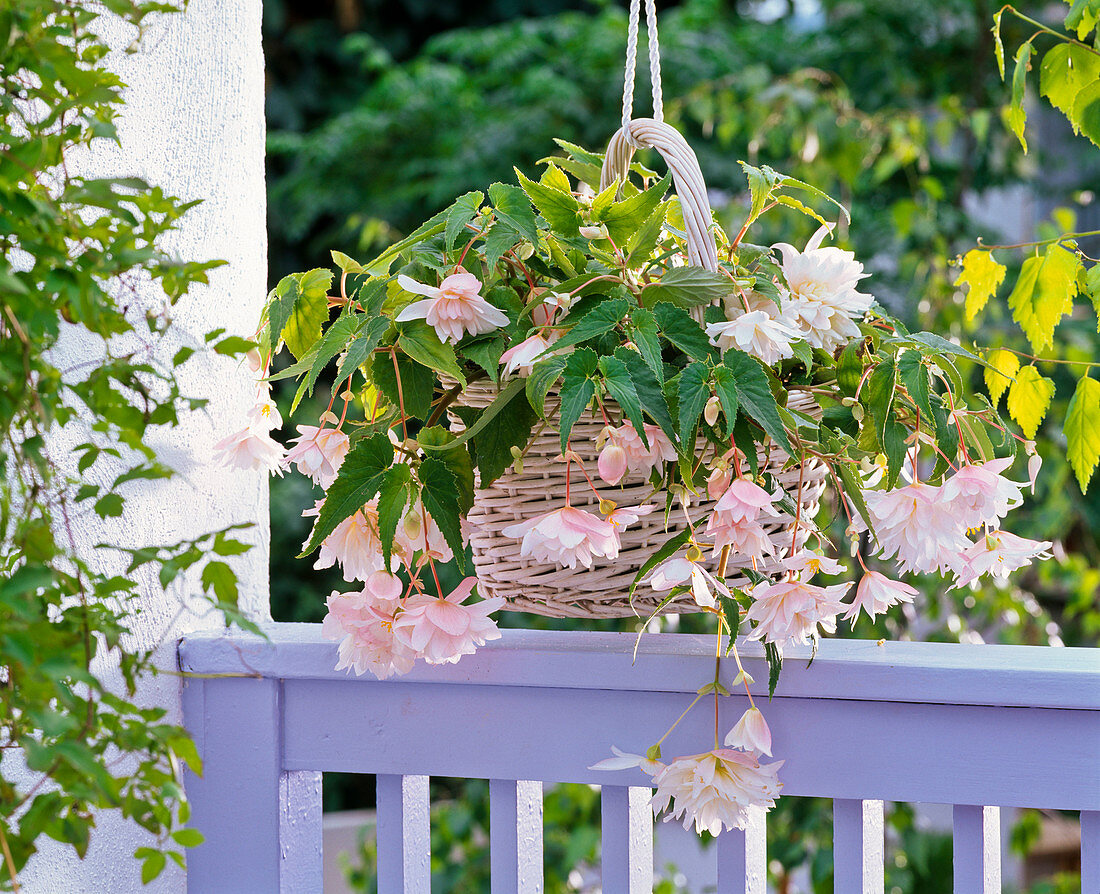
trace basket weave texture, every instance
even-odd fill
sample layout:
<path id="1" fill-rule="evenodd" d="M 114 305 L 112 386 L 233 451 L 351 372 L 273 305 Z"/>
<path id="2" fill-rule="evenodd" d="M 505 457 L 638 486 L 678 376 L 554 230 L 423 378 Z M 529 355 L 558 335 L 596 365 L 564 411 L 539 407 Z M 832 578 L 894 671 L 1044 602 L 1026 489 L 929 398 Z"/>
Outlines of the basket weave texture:
<path id="1" fill-rule="evenodd" d="M 520 555 L 521 540 L 503 536 L 501 529 L 565 507 L 565 470 L 557 432 L 547 428 L 533 437 L 520 474 L 510 469 L 485 489 L 478 487 L 468 519 L 473 559 L 482 596 L 504 596 L 509 609 L 553 617 L 607 618 L 651 615 L 667 595 L 642 584 L 630 599 L 630 587 L 639 569 L 662 544 L 686 526 L 683 510 L 676 504 L 665 526 L 665 493 L 655 492 L 646 475 L 631 472 L 615 487 L 598 482 L 602 495 L 622 507 L 651 503 L 660 508 L 621 532 L 621 549 L 616 560 L 597 558 L 591 568 L 541 564 Z M 827 470 L 817 459 L 783 468 L 789 457 L 779 447 L 760 448 L 759 460 L 796 501 L 801 474 L 801 515 L 804 523 L 798 527 L 799 548 L 808 536 L 805 521 L 815 517 Z M 572 427 L 570 445 L 588 469 L 595 470 L 598 453 L 595 442 L 605 423 L 589 412 Z M 582 472 L 570 465 L 571 505 L 598 513 L 598 501 Z M 458 399 L 461 405 L 484 409 L 498 393 L 490 383 L 472 382 Z M 732 572 L 749 564 L 750 558 L 732 553 L 727 564 L 727 583 L 735 587 L 748 585 L 747 579 Z M 690 613 L 701 610 L 688 593 L 665 606 L 662 614 Z M 789 407 L 812 415 L 820 412 L 811 396 L 800 392 L 791 395 Z M 791 538 L 794 520 L 785 513 L 765 527 L 771 533 L 783 528 Z M 708 515 L 715 503 L 705 501 L 693 504 L 688 511 L 694 520 Z M 778 558 L 756 566 L 763 574 L 778 570 Z M 451 416 L 452 430 L 461 430 L 461 421 Z M 707 557 L 710 569 L 715 571 L 719 560 Z"/>

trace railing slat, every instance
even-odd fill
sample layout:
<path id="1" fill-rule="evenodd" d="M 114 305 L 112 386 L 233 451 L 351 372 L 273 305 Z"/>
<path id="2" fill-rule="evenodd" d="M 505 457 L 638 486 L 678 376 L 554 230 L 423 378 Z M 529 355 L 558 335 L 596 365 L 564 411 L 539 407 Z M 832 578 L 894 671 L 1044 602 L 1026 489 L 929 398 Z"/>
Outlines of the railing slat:
<path id="1" fill-rule="evenodd" d="M 280 774 L 280 890 L 287 893 L 322 890 L 323 885 L 323 862 L 322 773 L 314 771 L 291 771 Z"/>
<path id="2" fill-rule="evenodd" d="M 1001 872 L 1000 861 L 1001 849 L 999 808 L 965 805 L 955 805 L 953 809 L 953 842 L 954 894 L 998 894 L 1001 890 Z"/>
<path id="3" fill-rule="evenodd" d="M 379 894 L 427 894 L 430 890 L 430 833 L 428 776 L 377 775 L 377 818 L 378 886 Z"/>
<path id="4" fill-rule="evenodd" d="M 653 882 L 653 815 L 649 803 L 652 793 L 647 787 L 601 786 L 602 837 L 601 864 L 602 890 L 619 894 L 651 894 Z"/>
<path id="5" fill-rule="evenodd" d="M 749 807 L 749 818 L 744 831 L 726 831 L 717 837 L 717 889 L 720 894 L 766 894 L 767 887 L 766 838 L 766 813 L 761 807 Z"/>
<path id="6" fill-rule="evenodd" d="M 540 894 L 543 890 L 543 798 L 542 783 L 533 781 L 490 780 L 491 894 Z"/>
<path id="7" fill-rule="evenodd" d="M 838 799 L 833 802 L 834 891 L 838 894 L 884 894 L 884 814 L 882 801 Z"/>
<path id="8" fill-rule="evenodd" d="M 1081 836 L 1081 870 L 1082 894 L 1100 894 L 1100 811 L 1082 811 L 1080 816 Z"/>

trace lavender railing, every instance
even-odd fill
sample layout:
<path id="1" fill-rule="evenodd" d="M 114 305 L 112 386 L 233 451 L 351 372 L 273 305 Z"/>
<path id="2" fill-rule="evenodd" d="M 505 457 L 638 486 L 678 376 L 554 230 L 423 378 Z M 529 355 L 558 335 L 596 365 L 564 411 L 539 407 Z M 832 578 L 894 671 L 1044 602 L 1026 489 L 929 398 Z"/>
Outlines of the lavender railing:
<path id="1" fill-rule="evenodd" d="M 187 780 L 195 824 L 207 841 L 189 854 L 189 890 L 195 894 L 321 891 L 320 774 L 327 771 L 377 774 L 379 894 L 426 894 L 430 891 L 428 779 L 431 775 L 490 779 L 492 894 L 533 894 L 542 890 L 542 784 L 550 781 L 602 784 L 602 877 L 605 894 L 636 894 L 652 890 L 652 834 L 648 779 L 638 771 L 610 773 L 586 769 L 617 747 L 641 751 L 662 733 L 713 673 L 713 639 L 683 635 L 648 635 L 632 667 L 633 635 L 512 631 L 455 665 L 417 668 L 405 677 L 381 681 L 334 672 L 335 650 L 315 625 L 275 624 L 267 641 L 240 635 L 187 637 L 179 647 L 185 673 L 184 713 L 205 762 L 204 777 Z M 1000 890 L 999 807 L 1032 807 L 1081 811 L 1083 893 L 1100 894 L 1100 650 L 831 640 L 824 642 L 812 666 L 790 655 L 774 699 L 765 705 L 786 796 L 834 798 L 835 891 L 883 892 L 883 800 L 953 804 L 955 892 L 989 894 Z M 755 814 L 746 832 L 723 833 L 714 845 L 721 894 L 765 894 L 765 815 Z M 713 739 L 713 710 L 700 702 L 663 746 L 666 756 L 707 750 Z M 722 698 L 720 728 L 728 730 L 747 705 L 745 696 Z M 768 678 L 760 653 L 747 645 L 747 669 L 760 682 Z"/>

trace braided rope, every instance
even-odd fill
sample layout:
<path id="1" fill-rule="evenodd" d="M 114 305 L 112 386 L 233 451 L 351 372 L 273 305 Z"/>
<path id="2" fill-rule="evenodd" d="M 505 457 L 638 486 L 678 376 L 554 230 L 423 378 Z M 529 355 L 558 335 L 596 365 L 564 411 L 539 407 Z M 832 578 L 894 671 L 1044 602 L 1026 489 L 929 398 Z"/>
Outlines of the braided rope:
<path id="1" fill-rule="evenodd" d="M 628 135 L 627 139 L 632 141 L 629 125 L 632 118 L 633 95 L 636 76 L 637 48 L 639 32 L 641 0 L 631 0 L 629 11 L 622 114 L 623 129 Z M 657 26 L 655 0 L 646 0 L 646 12 L 651 89 L 653 108 L 653 120 L 663 121 L 663 94 L 661 80 L 660 53 Z"/>

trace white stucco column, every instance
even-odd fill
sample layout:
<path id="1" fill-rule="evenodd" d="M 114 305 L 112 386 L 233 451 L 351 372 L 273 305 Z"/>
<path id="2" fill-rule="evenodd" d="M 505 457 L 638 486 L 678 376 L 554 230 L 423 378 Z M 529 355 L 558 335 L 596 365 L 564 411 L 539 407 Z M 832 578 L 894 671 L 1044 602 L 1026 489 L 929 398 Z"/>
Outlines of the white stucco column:
<path id="1" fill-rule="evenodd" d="M 110 62 L 127 86 L 120 124 L 121 150 L 103 143 L 89 156 L 73 159 L 79 172 L 91 176 L 140 176 L 185 200 L 201 199 L 166 245 L 185 260 L 225 259 L 229 264 L 211 272 L 209 287 L 197 287 L 176 307 L 176 328 L 169 342 L 156 349 L 165 361 L 183 344 L 201 348 L 203 333 L 218 327 L 246 336 L 252 335 L 266 292 L 266 255 L 264 153 L 264 79 L 261 37 L 261 0 L 191 0 L 186 12 L 153 20 L 137 54 L 122 53 L 133 37 L 132 30 L 105 16 L 96 26 L 117 49 Z M 178 474 L 169 481 L 137 482 L 131 489 L 122 525 L 106 525 L 92 514 L 81 518 L 75 536 L 84 550 L 105 539 L 132 545 L 169 544 L 241 521 L 255 526 L 239 536 L 255 545 L 248 554 L 232 559 L 241 583 L 240 604 L 258 618 L 268 618 L 268 504 L 266 475 L 231 471 L 212 464 L 212 446 L 223 436 L 244 427 L 244 414 L 254 401 L 256 384 L 246 365 L 230 358 L 196 355 L 181 371 L 184 393 L 210 399 L 208 409 L 188 415 L 179 429 L 151 433 L 149 442 Z M 110 813 L 99 816 L 87 857 L 80 862 L 70 850 L 45 839 L 22 879 L 25 894 L 129 894 L 134 891 L 184 894 L 184 877 L 171 863 L 159 881 L 143 888 L 133 851 L 148 840 L 135 826 Z M 147 575 L 141 577 L 142 607 L 131 626 L 140 645 L 159 648 L 162 667 L 175 671 L 175 641 L 182 633 L 221 625 L 216 614 L 179 613 L 186 598 L 199 590 L 195 576 L 179 579 L 167 594 Z M 181 682 L 178 676 L 163 675 L 146 683 L 139 699 L 169 708 L 169 719 L 179 723 Z M 59 346 L 59 367 L 74 366 L 98 354 L 96 344 L 74 338 Z M 149 288 L 138 300 L 152 306 L 164 299 Z"/>

